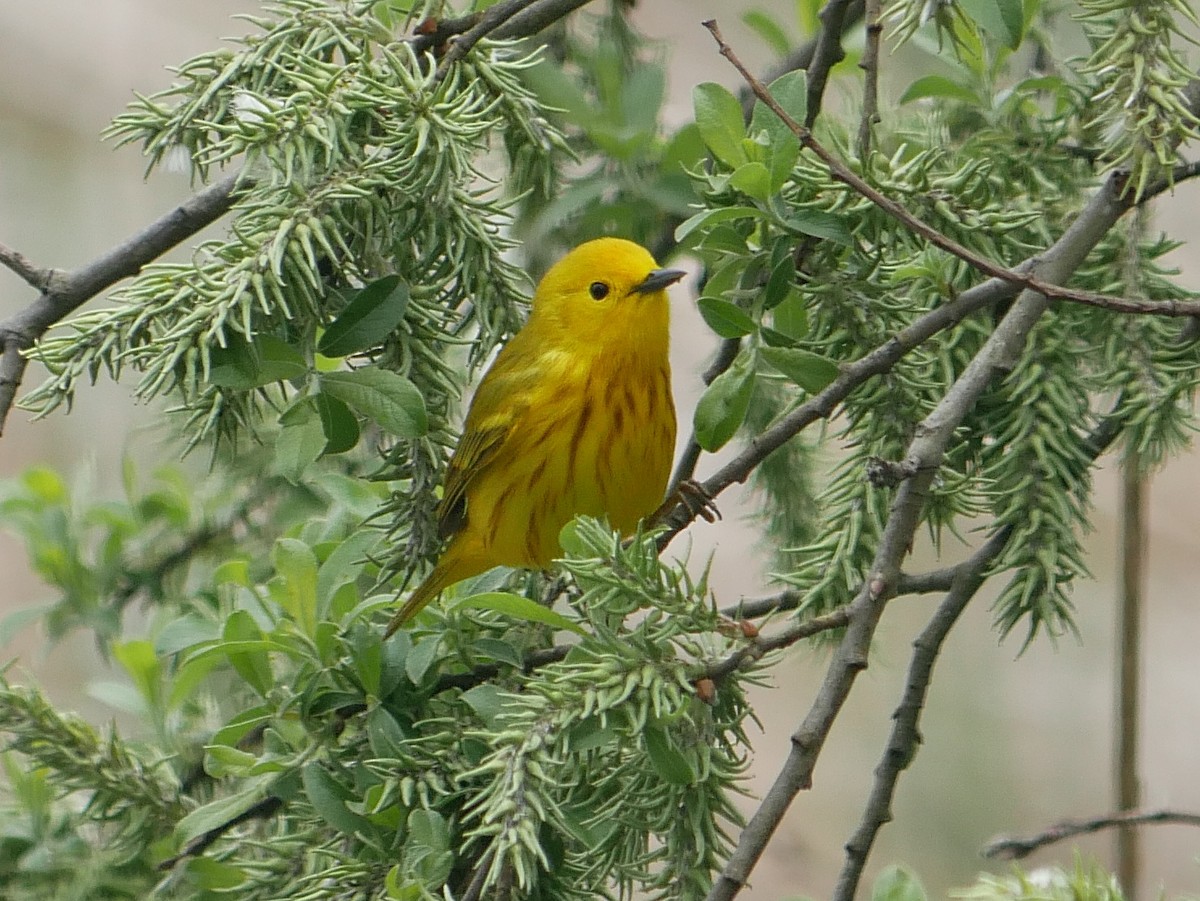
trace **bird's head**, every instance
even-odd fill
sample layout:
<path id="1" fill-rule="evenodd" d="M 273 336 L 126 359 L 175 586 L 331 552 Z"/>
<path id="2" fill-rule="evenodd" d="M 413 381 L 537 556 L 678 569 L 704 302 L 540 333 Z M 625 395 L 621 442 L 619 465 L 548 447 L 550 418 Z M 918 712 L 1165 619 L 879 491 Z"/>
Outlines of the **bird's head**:
<path id="1" fill-rule="evenodd" d="M 534 296 L 531 319 L 553 324 L 580 337 L 597 339 L 631 330 L 662 331 L 664 341 L 669 312 L 666 288 L 687 274 L 681 270 L 660 268 L 649 252 L 638 244 L 623 239 L 607 237 L 590 241 L 576 247 L 550 268 L 541 281 Z"/>

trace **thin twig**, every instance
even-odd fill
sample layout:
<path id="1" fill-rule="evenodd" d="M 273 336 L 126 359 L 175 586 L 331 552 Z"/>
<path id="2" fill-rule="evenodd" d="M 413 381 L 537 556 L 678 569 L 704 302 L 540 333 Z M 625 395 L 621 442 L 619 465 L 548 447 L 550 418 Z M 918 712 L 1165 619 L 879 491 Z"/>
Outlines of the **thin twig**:
<path id="1" fill-rule="evenodd" d="M 770 636 L 760 635 L 750 640 L 747 644 L 728 656 L 706 668 L 704 675 L 717 681 L 734 672 L 751 666 L 768 653 L 788 647 L 804 639 L 826 631 L 844 627 L 849 623 L 849 606 L 843 606 L 809 619 L 795 622 L 784 629 Z"/>
<path id="2" fill-rule="evenodd" d="M 919 721 L 931 681 L 934 665 L 947 636 L 984 581 L 989 564 L 1003 549 L 1012 533 L 1009 528 L 995 533 L 969 560 L 957 565 L 952 586 L 928 623 L 914 642 L 905 688 L 900 702 L 892 716 L 893 725 L 881 760 L 876 768 L 874 782 L 859 825 L 845 846 L 846 858 L 833 893 L 833 901 L 853 901 L 871 848 L 880 828 L 892 819 L 891 805 L 900 773 L 911 764 L 920 743 Z"/>
<path id="3" fill-rule="evenodd" d="M 1087 819 L 1063 821 L 1039 833 L 1025 837 L 999 836 L 988 842 L 981 851 L 983 857 L 995 859 L 1019 859 L 1047 845 L 1069 838 L 1110 828 L 1131 825 L 1170 824 L 1200 826 L 1200 814 L 1168 809 L 1149 811 L 1122 811 Z"/>
<path id="4" fill-rule="evenodd" d="M 505 40 L 531 36 L 550 26 L 586 4 L 591 0 L 539 0 L 518 13 L 493 31 L 492 38 Z"/>
<path id="5" fill-rule="evenodd" d="M 744 599 L 721 610 L 722 614 L 732 619 L 757 619 L 773 613 L 790 611 L 800 607 L 804 599 L 804 593 L 792 588 L 788 588 L 776 594 L 760 598 Z M 900 573 L 895 586 L 895 596 L 918 595 L 949 591 L 962 563 L 916 574 Z"/>
<path id="6" fill-rule="evenodd" d="M 37 267 L 34 263 L 21 253 L 0 243 L 0 263 L 20 277 L 28 284 L 40 292 L 46 289 L 53 275 L 53 270 Z"/>
<path id="7" fill-rule="evenodd" d="M 564 3 L 551 0 L 502 0 L 488 8 L 476 18 L 473 25 L 467 30 L 454 38 L 440 64 L 437 79 L 441 80 L 455 63 L 463 59 L 479 41 L 495 33 L 497 37 L 518 37 L 532 34 L 586 2 Z M 530 8 L 537 6 L 549 7 L 544 24 L 536 24 L 542 20 L 528 19 L 523 26 L 517 26 L 522 15 L 530 12 Z M 502 26 L 507 26 L 502 32 Z"/>
<path id="8" fill-rule="evenodd" d="M 457 62 L 463 58 L 477 43 L 515 15 L 521 12 L 537 0 L 500 0 L 478 16 L 471 28 L 456 37 L 440 64 L 438 78 L 444 77 L 445 73 Z"/>
<path id="9" fill-rule="evenodd" d="M 26 353 L 48 329 L 86 302 L 118 281 L 137 274 L 143 267 L 182 241 L 192 236 L 228 211 L 234 202 L 234 193 L 240 182 L 240 173 L 233 173 L 198 193 L 168 213 L 94 260 L 73 271 L 53 273 L 36 301 L 0 322 L 0 435 L 12 406 L 27 365 Z"/>
<path id="10" fill-rule="evenodd" d="M 865 165 L 870 152 L 873 127 L 879 120 L 878 103 L 879 51 L 882 26 L 880 21 L 881 11 L 881 0 L 865 0 L 865 46 L 862 58 L 859 64 L 864 72 L 864 90 L 858 137 L 858 150 L 859 160 Z"/>
<path id="11" fill-rule="evenodd" d="M 807 148 L 824 162 L 832 176 L 850 187 L 915 233 L 941 249 L 957 257 L 984 274 L 1030 289 L 1050 299 L 1069 301 L 1119 312 L 1171 316 L 1200 316 L 1200 301 L 1159 301 L 1119 297 L 1068 288 L 1021 269 L 1009 269 L 970 250 L 913 215 L 898 202 L 875 189 L 842 163 L 833 153 L 817 141 L 809 128 L 796 122 L 749 71 L 724 40 L 714 19 L 702 23 L 712 33 L 721 53 L 739 72 L 751 87 L 757 97 L 773 111 Z M 1124 196 L 1127 182 L 1126 173 L 1112 173 L 1108 185 L 1118 178 L 1118 196 Z"/>
<path id="12" fill-rule="evenodd" d="M 845 55 L 841 41 L 852 0 L 829 0 L 818 15 L 822 24 L 814 51 L 812 63 L 807 70 L 807 97 L 805 126 L 811 128 L 819 114 L 830 71 Z M 712 32 L 715 27 L 715 21 L 702 23 Z M 754 94 L 762 99 L 761 94 L 755 89 Z"/>
<path id="13" fill-rule="evenodd" d="M 1114 777 L 1117 806 L 1121 810 L 1135 810 L 1141 805 L 1138 752 L 1140 733 L 1140 687 L 1141 627 L 1146 549 L 1145 490 L 1148 477 L 1142 470 L 1135 452 L 1123 461 L 1121 492 L 1121 587 L 1118 608 L 1118 673 L 1117 708 L 1114 726 Z M 1136 891 L 1139 868 L 1138 834 L 1131 826 L 1119 828 L 1117 835 L 1117 876 L 1128 892 Z"/>
<path id="14" fill-rule="evenodd" d="M 487 877 L 492 865 L 493 860 L 496 854 L 496 847 L 494 842 L 482 856 L 476 865 L 471 881 L 468 885 L 462 897 L 462 901 L 479 901 L 486 885 Z"/>

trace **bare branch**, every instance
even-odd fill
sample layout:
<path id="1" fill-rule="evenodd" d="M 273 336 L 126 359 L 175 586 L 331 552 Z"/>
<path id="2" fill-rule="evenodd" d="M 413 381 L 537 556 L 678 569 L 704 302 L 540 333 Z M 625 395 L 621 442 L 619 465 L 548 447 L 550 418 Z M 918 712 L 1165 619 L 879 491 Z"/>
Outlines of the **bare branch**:
<path id="1" fill-rule="evenodd" d="M 917 751 L 921 739 L 918 726 L 936 660 L 946 637 L 984 581 L 988 566 L 1008 542 L 1011 531 L 1006 529 L 995 534 L 967 561 L 954 567 L 953 584 L 931 619 L 915 641 L 903 695 L 892 717 L 893 726 L 882 757 L 875 771 L 875 779 L 859 825 L 846 845 L 846 861 L 840 873 L 833 896 L 834 901 L 853 901 L 869 853 L 880 827 L 892 819 L 891 804 L 900 773 L 909 766 Z"/>
<path id="2" fill-rule="evenodd" d="M 819 114 L 830 70 L 845 57 L 841 41 L 851 0 L 829 0 L 818 15 L 823 25 L 816 41 L 812 61 L 807 70 L 807 97 L 805 126 L 811 128 Z M 715 27 L 715 22 L 704 22 L 705 27 L 712 31 Z M 761 94 L 755 89 L 754 94 L 762 99 Z"/>
<path id="3" fill-rule="evenodd" d="M 0 243 L 0 264 L 11 270 L 32 287 L 39 291 L 44 291 L 49 284 L 54 270 L 38 268 L 32 261 L 16 250 Z"/>
<path id="4" fill-rule="evenodd" d="M 1035 835 L 1023 837 L 999 836 L 988 842 L 981 851 L 983 857 L 995 859 L 1020 859 L 1044 846 L 1069 838 L 1110 828 L 1132 825 L 1169 824 L 1200 826 L 1200 814 L 1168 809 L 1149 811 L 1121 811 L 1088 819 L 1063 821 Z"/>
<path id="5" fill-rule="evenodd" d="M 482 39 L 486 37 L 515 15 L 523 11 L 537 0 L 501 0 L 476 17 L 470 28 L 456 37 L 439 65 L 438 79 L 444 78 L 451 67 L 460 60 Z"/>
<path id="6" fill-rule="evenodd" d="M 882 25 L 880 21 L 881 11 L 881 0 L 866 0 L 864 13 L 866 22 L 866 43 L 860 66 L 864 72 L 864 90 L 858 137 L 858 158 L 865 163 L 869 155 L 873 125 L 879 121 L 878 103 L 879 53 Z"/>
<path id="7" fill-rule="evenodd" d="M 439 23 L 429 35 L 417 35 L 414 41 L 420 48 L 437 47 L 454 37 L 439 66 L 438 80 L 442 79 L 453 65 L 462 59 L 484 38 L 515 39 L 533 35 L 586 4 L 590 0 L 502 0 L 488 8 L 485 12 Z"/>
<path id="8" fill-rule="evenodd" d="M 91 262 L 73 271 L 53 273 L 40 297 L 30 305 L 0 322 L 0 435 L 28 363 L 25 354 L 47 330 L 83 304 L 118 281 L 137 274 L 143 267 L 185 239 L 192 236 L 227 212 L 234 202 L 234 193 L 243 179 L 240 172 L 229 175 L 205 189 Z"/>
<path id="9" fill-rule="evenodd" d="M 849 606 L 843 606 L 821 615 L 795 622 L 772 636 L 759 635 L 750 640 L 748 644 L 722 660 L 707 667 L 704 675 L 717 681 L 733 672 L 750 666 L 772 651 L 782 649 L 819 633 L 846 626 L 849 621 Z"/>
<path id="10" fill-rule="evenodd" d="M 590 0 L 538 0 L 526 9 L 522 10 L 497 28 L 492 36 L 497 39 L 512 39 L 531 36 L 537 33 L 585 5 Z"/>

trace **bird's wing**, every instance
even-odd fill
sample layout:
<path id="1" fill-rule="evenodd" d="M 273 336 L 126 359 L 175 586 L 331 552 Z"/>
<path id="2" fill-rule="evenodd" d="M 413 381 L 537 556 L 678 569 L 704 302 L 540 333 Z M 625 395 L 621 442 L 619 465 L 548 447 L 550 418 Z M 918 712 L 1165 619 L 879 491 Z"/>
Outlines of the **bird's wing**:
<path id="1" fill-rule="evenodd" d="M 468 428 L 464 433 L 448 465 L 442 499 L 438 509 L 438 534 L 444 539 L 456 534 L 465 526 L 467 519 L 466 490 L 471 481 L 495 459 L 512 429 L 515 417 L 489 417 L 492 421 L 480 428 Z"/>
<path id="2" fill-rule="evenodd" d="M 511 349 L 518 343 L 519 334 L 501 353 L 479 386 L 467 416 L 462 437 L 449 462 L 443 490 L 443 497 L 438 510 L 438 535 L 444 539 L 457 533 L 466 525 L 468 513 L 466 493 L 471 482 L 494 461 L 515 431 L 529 403 L 528 391 L 531 372 L 529 368 L 518 363 L 522 356 Z"/>

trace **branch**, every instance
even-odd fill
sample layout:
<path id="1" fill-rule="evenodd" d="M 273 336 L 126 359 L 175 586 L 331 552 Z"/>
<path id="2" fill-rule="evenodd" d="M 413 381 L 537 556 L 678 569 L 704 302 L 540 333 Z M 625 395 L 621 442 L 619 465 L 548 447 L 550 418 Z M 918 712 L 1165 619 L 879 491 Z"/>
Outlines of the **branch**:
<path id="1" fill-rule="evenodd" d="M 514 16 L 523 11 L 537 0 L 501 0 L 479 15 L 466 18 L 455 22 L 471 22 L 471 26 L 464 32 L 456 37 L 440 63 L 437 80 L 443 79 L 450 68 L 464 57 L 478 42 Z"/>
<path id="2" fill-rule="evenodd" d="M 539 0 L 514 16 L 495 30 L 493 38 L 506 40 L 532 36 L 585 5 L 590 0 Z"/>
<path id="3" fill-rule="evenodd" d="M 39 268 L 26 257 L 17 251 L 0 243 L 0 263 L 12 271 L 28 284 L 40 292 L 45 290 L 54 274 L 53 270 Z"/>
<path id="4" fill-rule="evenodd" d="M 865 7 L 866 31 L 866 43 L 860 66 L 864 72 L 864 91 L 858 138 L 858 155 L 865 168 L 870 149 L 873 125 L 879 121 L 878 102 L 879 54 L 880 38 L 883 27 L 880 21 L 881 9 L 881 0 L 866 0 Z"/>
<path id="5" fill-rule="evenodd" d="M 999 836 L 987 843 L 980 852 L 986 858 L 1009 860 L 1022 858 L 1044 846 L 1078 835 L 1088 834 L 1114 827 L 1150 824 L 1175 824 L 1200 826 L 1200 814 L 1165 809 L 1150 811 L 1123 811 L 1082 820 L 1067 820 L 1050 827 L 1042 832 L 1026 837 Z"/>
<path id="6" fill-rule="evenodd" d="M 751 87 L 756 97 L 771 109 L 797 137 L 801 143 L 825 163 L 832 177 L 844 183 L 931 244 L 957 257 L 987 276 L 1004 280 L 1052 299 L 1074 302 L 1119 312 L 1173 316 L 1200 316 L 1200 301 L 1156 301 L 1118 297 L 1068 288 L 1022 269 L 1009 269 L 970 250 L 908 212 L 900 203 L 881 193 L 844 165 L 835 155 L 816 140 L 809 128 L 796 122 L 749 71 L 724 40 L 714 19 L 703 23 L 713 35 L 721 53 L 739 72 Z M 1113 173 L 1108 180 L 1118 179 L 1117 196 L 1124 196 L 1127 182 L 1126 173 Z"/>
<path id="7" fill-rule="evenodd" d="M 852 0 L 829 0 L 819 14 L 822 26 L 816 42 L 812 63 L 807 70 L 807 97 L 805 127 L 811 128 L 819 114 L 829 74 L 832 68 L 845 57 L 841 39 Z M 715 21 L 701 23 L 717 36 Z M 755 89 L 754 94 L 762 100 L 762 95 Z"/>
<path id="8" fill-rule="evenodd" d="M 0 322 L 0 435 L 29 361 L 25 354 L 48 329 L 86 302 L 118 281 L 137 274 L 144 266 L 219 218 L 231 208 L 242 176 L 240 172 L 227 175 L 93 261 L 71 272 L 41 270 L 46 282 L 38 299 L 28 306 Z"/>
<path id="9" fill-rule="evenodd" d="M 849 606 L 843 606 L 810 619 L 796 622 L 772 636 L 756 636 L 746 645 L 720 661 L 708 666 L 703 675 L 716 681 L 734 672 L 751 666 L 768 653 L 788 647 L 801 640 L 823 632 L 846 626 L 849 621 Z"/>
<path id="10" fill-rule="evenodd" d="M 921 740 L 918 724 L 931 681 L 934 666 L 943 644 L 951 629 L 985 580 L 988 567 L 1008 542 L 1012 530 L 1002 529 L 993 535 L 969 560 L 954 567 L 953 584 L 931 619 L 914 643 L 905 689 L 900 702 L 893 715 L 893 726 L 881 760 L 875 771 L 875 780 L 860 823 L 845 847 L 846 861 L 839 875 L 833 896 L 834 901 L 853 901 L 870 850 L 881 826 L 892 819 L 891 804 L 900 773 L 911 764 Z"/>
<path id="11" fill-rule="evenodd" d="M 448 40 L 454 38 L 439 65 L 437 80 L 442 80 L 453 65 L 461 60 L 485 37 L 500 39 L 517 39 L 533 35 L 586 4 L 590 0 L 502 0 L 481 13 L 437 23 L 435 28 L 425 34 L 418 34 L 413 41 L 415 47 L 419 50 L 439 47 Z"/>

